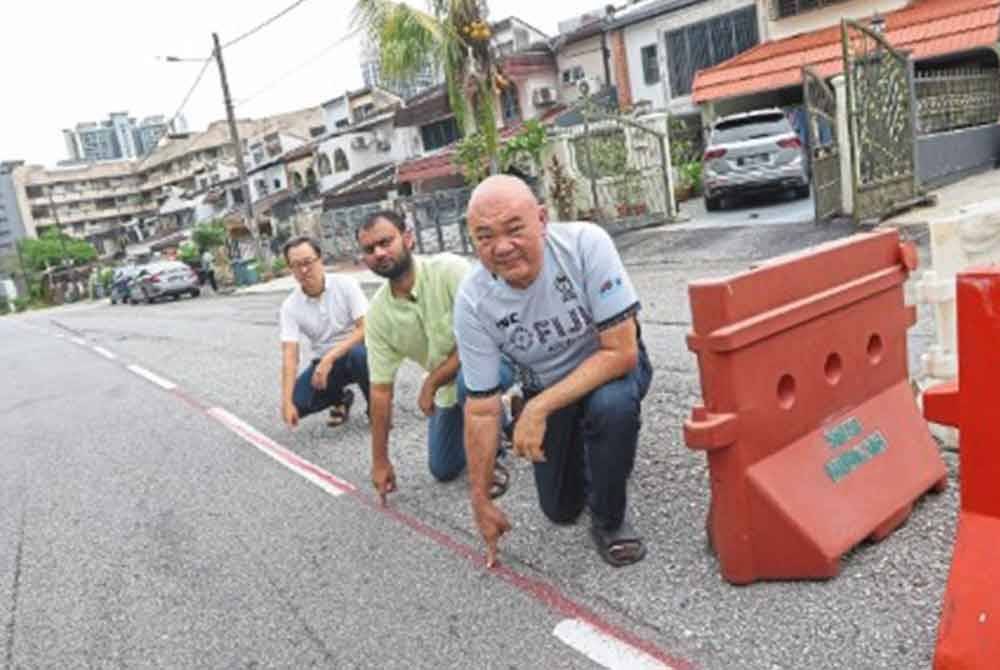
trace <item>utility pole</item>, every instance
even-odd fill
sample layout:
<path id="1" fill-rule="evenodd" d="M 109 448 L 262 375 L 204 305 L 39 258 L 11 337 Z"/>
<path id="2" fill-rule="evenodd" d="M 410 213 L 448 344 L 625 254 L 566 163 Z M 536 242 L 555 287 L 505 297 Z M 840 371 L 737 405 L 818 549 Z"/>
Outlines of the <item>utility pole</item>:
<path id="1" fill-rule="evenodd" d="M 260 249 L 256 227 L 253 220 L 253 211 L 248 184 L 243 152 L 235 117 L 219 38 L 217 33 L 213 33 L 214 55 L 218 66 L 230 133 L 230 137 L 235 156 L 243 199 L 243 208 L 246 225 L 254 242 L 255 250 L 255 255 L 259 255 Z"/>

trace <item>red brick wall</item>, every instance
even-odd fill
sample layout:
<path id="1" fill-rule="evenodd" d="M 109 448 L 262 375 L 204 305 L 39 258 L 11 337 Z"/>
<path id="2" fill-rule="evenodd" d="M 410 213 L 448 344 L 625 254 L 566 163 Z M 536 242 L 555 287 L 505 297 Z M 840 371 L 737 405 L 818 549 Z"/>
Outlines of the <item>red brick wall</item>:
<path id="1" fill-rule="evenodd" d="M 610 34 L 611 66 L 614 82 L 617 87 L 619 108 L 625 109 L 630 108 L 633 103 L 630 78 L 625 46 L 624 33 L 621 29 Z"/>

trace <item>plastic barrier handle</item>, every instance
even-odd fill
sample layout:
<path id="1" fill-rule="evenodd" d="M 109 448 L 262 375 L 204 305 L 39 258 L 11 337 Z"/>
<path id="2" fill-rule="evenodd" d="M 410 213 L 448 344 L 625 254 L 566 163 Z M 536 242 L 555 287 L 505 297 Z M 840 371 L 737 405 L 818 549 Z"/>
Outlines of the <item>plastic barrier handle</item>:
<path id="1" fill-rule="evenodd" d="M 730 413 L 718 414 L 709 413 L 702 405 L 694 408 L 691 418 L 685 421 L 684 428 L 685 442 L 690 449 L 710 451 L 725 448 L 735 444 L 738 438 L 738 428 L 739 420 L 738 415 Z"/>
<path id="2" fill-rule="evenodd" d="M 960 428 L 960 397 L 959 382 L 955 380 L 929 388 L 925 391 L 923 397 L 923 415 L 929 421 L 943 425 Z"/>

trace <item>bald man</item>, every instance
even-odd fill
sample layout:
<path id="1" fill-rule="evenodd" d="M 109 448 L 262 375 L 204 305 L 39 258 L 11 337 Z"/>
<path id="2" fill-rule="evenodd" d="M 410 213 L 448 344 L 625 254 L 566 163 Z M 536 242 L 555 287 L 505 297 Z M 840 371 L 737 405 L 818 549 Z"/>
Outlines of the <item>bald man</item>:
<path id="1" fill-rule="evenodd" d="M 616 567 L 641 561 L 647 549 L 627 518 L 627 482 L 633 467 L 640 425 L 641 402 L 649 388 L 652 372 L 638 326 L 639 300 L 612 240 L 601 227 L 585 222 L 548 224 L 546 212 L 525 184 L 515 177 L 499 176 L 488 178 L 474 191 L 468 208 L 468 228 L 481 262 L 461 283 L 456 301 L 455 330 L 468 396 L 465 407 L 465 438 L 475 519 L 487 545 L 487 565 L 495 564 L 498 538 L 512 527 L 503 512 L 488 496 L 497 428 L 502 417 L 498 363 L 504 355 L 516 363 L 526 401 L 513 434 L 515 452 L 532 461 L 541 509 L 555 524 L 573 523 L 587 505 L 591 518 L 591 534 L 602 559 Z"/>

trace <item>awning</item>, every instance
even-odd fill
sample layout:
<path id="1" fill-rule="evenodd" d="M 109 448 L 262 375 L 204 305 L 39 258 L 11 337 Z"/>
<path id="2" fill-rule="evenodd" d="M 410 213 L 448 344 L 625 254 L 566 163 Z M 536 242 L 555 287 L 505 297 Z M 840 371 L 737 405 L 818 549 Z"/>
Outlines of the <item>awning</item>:
<path id="1" fill-rule="evenodd" d="M 728 61 L 697 73 L 693 87 L 693 99 L 696 104 L 777 90 L 802 84 L 802 67 L 811 65 L 821 77 L 828 78 L 843 72 L 843 57 L 840 25 L 821 30 L 764 43 Z M 894 48 L 910 51 L 914 60 L 919 60 L 995 47 L 1000 41 L 1000 0 L 919 0 L 912 5 L 885 15 L 885 37 Z"/>

